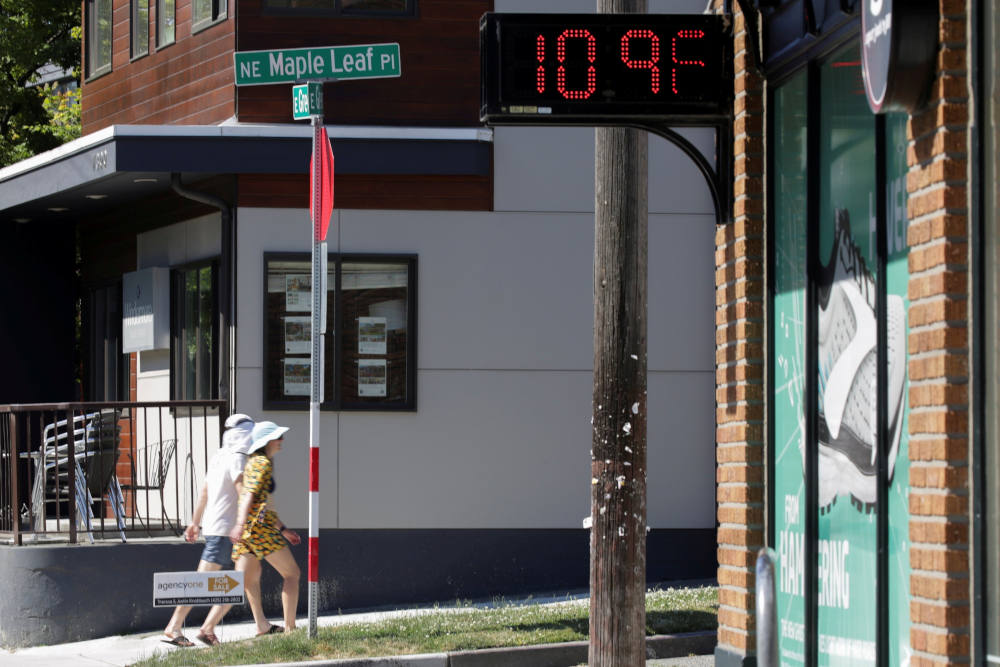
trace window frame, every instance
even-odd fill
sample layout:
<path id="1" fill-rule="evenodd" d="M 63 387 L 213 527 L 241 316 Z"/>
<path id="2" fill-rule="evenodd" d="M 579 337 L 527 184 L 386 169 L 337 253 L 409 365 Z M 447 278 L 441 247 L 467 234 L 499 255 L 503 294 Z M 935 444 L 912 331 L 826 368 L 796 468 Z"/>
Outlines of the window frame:
<path id="1" fill-rule="evenodd" d="M 113 64 L 113 5 L 112 0 L 86 0 L 84 7 L 85 43 L 84 65 L 86 81 L 90 81 L 111 72 Z M 108 13 L 109 48 L 106 62 L 99 63 L 95 66 L 95 57 L 94 44 L 99 42 L 97 35 L 98 22 L 100 21 L 99 8 L 106 8 Z"/>
<path id="2" fill-rule="evenodd" d="M 414 412 L 417 408 L 417 291 L 418 255 L 410 253 L 344 253 L 328 252 L 329 273 L 333 273 L 332 284 L 327 286 L 332 295 L 332 302 L 328 302 L 328 311 L 332 309 L 333 319 L 332 332 L 328 331 L 328 346 L 332 351 L 324 361 L 328 369 L 332 363 L 332 380 L 325 385 L 325 400 L 320 406 L 321 411 L 368 412 Z M 345 263 L 384 263 L 405 264 L 407 269 L 406 362 L 405 399 L 368 402 L 343 400 L 341 384 L 343 375 L 343 293 L 342 270 Z M 268 322 L 268 266 L 271 261 L 293 261 L 311 264 L 310 252 L 264 252 L 262 262 L 261 322 L 262 342 L 261 400 L 263 410 L 306 411 L 310 405 L 308 395 L 298 399 L 270 399 L 268 390 L 271 382 L 280 380 L 271 377 L 269 358 L 270 336 Z"/>
<path id="3" fill-rule="evenodd" d="M 191 16 L 192 26 L 191 32 L 194 34 L 208 29 L 227 20 L 228 16 L 228 0 L 207 0 L 211 6 L 210 16 L 206 18 L 198 18 L 195 14 L 196 0 L 192 0 Z"/>
<path id="4" fill-rule="evenodd" d="M 170 374 L 170 400 L 216 400 L 219 395 L 219 356 L 220 352 L 219 339 L 219 258 L 214 257 L 171 267 L 170 276 L 170 319 L 171 323 L 169 361 Z M 210 267 L 211 283 L 211 328 L 212 334 L 210 368 L 210 390 L 208 396 L 195 396 L 188 396 L 184 391 L 186 374 L 182 354 L 182 332 L 185 328 L 185 310 L 181 305 L 181 294 L 183 286 L 183 276 L 190 271 L 197 271 Z"/>
<path id="5" fill-rule="evenodd" d="M 406 9 L 397 12 L 365 10 L 345 10 L 342 5 L 342 0 L 329 0 L 332 4 L 330 8 L 308 7 L 303 8 L 274 6 L 270 5 L 268 0 L 262 0 L 261 12 L 265 15 L 316 16 L 331 17 L 358 18 L 417 18 L 417 0 L 406 0 Z"/>
<path id="6" fill-rule="evenodd" d="M 150 35 L 149 25 L 150 19 L 150 0 L 130 0 L 130 62 L 149 55 Z M 142 23 L 138 16 L 140 3 L 145 3 L 145 36 L 144 45 L 141 50 L 137 48 L 137 28 Z"/>

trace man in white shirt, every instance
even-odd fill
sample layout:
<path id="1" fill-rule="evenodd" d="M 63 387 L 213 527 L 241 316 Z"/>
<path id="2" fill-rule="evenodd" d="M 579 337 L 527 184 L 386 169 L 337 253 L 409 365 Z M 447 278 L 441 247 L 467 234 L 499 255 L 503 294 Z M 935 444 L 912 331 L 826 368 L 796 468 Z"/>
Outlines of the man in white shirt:
<path id="1" fill-rule="evenodd" d="M 254 421 L 245 414 L 233 414 L 225 423 L 222 447 L 211 460 L 191 520 L 184 533 L 186 541 L 194 542 L 201 533 L 205 538 L 205 546 L 197 570 L 208 571 L 233 568 L 231 559 L 232 545 L 229 536 L 236 519 L 239 495 L 242 490 L 242 477 Z M 163 642 L 180 647 L 190 647 L 194 644 L 185 637 L 182 631 L 185 618 L 191 610 L 191 606 L 178 606 L 164 631 Z M 195 639 L 209 646 L 218 645 L 219 641 L 214 632 L 216 626 L 230 609 L 232 605 L 215 605 L 209 611 Z"/>

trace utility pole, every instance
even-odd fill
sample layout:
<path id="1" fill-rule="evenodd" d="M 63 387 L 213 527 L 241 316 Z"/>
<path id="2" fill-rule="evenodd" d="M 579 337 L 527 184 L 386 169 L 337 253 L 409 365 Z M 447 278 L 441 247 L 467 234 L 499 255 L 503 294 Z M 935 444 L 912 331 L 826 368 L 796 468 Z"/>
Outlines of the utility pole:
<path id="1" fill-rule="evenodd" d="M 647 297 L 648 139 L 645 131 L 621 127 L 598 127 L 595 131 L 595 145 L 594 364 L 590 570 L 590 667 L 638 667 L 645 664 L 646 492 L 647 395 Z M 646 13 L 646 0 L 597 0 L 597 13 Z"/>

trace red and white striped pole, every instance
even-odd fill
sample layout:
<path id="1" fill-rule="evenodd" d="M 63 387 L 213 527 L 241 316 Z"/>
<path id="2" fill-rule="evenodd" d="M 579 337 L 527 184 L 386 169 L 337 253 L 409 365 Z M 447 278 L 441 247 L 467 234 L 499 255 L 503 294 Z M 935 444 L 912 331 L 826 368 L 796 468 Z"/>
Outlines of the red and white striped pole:
<path id="1" fill-rule="evenodd" d="M 312 264 L 311 284 L 312 290 L 310 419 L 308 574 L 308 636 L 315 639 L 317 632 L 318 599 L 318 546 L 320 406 L 323 401 L 323 354 L 325 334 L 327 295 L 327 250 L 326 237 L 333 206 L 333 157 L 326 131 L 323 126 L 322 103 L 322 85 L 320 83 L 317 103 L 319 113 L 310 115 L 313 132 L 313 151 L 311 167 L 312 193 L 311 210 L 313 225 Z"/>

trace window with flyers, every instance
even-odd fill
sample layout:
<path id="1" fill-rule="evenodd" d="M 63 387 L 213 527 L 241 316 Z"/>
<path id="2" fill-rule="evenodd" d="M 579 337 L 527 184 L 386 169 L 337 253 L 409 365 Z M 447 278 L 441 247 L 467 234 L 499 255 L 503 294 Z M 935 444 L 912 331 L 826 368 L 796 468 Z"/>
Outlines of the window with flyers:
<path id="1" fill-rule="evenodd" d="M 416 257 L 409 255 L 332 255 L 328 256 L 326 328 L 323 350 L 323 397 L 321 408 L 329 410 L 414 410 L 416 406 L 415 386 L 416 362 Z M 268 253 L 264 255 L 263 404 L 265 409 L 306 410 L 310 398 L 312 321 L 311 302 L 311 260 L 307 253 Z"/>

